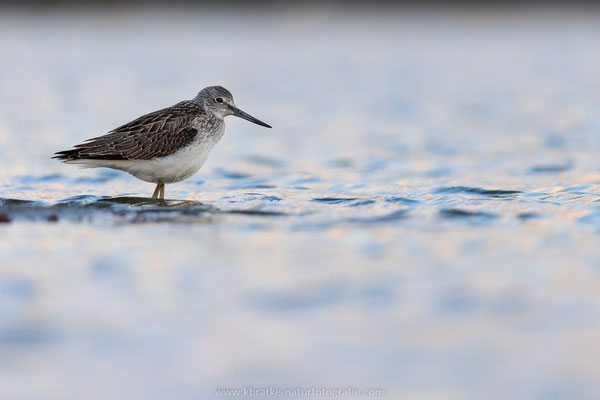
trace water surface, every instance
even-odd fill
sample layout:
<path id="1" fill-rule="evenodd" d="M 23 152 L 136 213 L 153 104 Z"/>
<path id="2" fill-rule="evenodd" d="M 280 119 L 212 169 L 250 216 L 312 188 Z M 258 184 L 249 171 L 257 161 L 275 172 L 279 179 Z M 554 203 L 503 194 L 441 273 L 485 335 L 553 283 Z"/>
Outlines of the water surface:
<path id="1" fill-rule="evenodd" d="M 243 13 L 138 11 L 59 14 L 30 14 L 5 11 L 0 16 L 0 157 L 0 382 L 3 398 L 88 399 L 211 399 L 216 387 L 383 387 L 390 398 L 594 398 L 600 392 L 597 341 L 600 330 L 600 163 L 600 94 L 599 18 L 598 14 L 494 13 L 391 12 L 387 13 L 314 11 Z M 154 187 L 118 171 L 84 170 L 50 160 L 51 153 L 105 132 L 141 114 L 194 96 L 200 88 L 214 83 L 231 89 L 240 107 L 275 127 L 269 131 L 240 120 L 228 120 L 227 132 L 200 173 L 182 183 L 167 186 L 165 202 L 149 199 Z"/>

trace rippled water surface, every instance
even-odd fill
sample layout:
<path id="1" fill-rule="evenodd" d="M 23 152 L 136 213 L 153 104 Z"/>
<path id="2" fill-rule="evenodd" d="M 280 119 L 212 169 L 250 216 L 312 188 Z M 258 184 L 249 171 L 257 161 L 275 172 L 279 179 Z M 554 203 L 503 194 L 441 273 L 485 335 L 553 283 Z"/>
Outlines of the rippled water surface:
<path id="1" fill-rule="evenodd" d="M 537 399 L 596 398 L 600 393 L 597 344 L 600 333 L 600 59 L 600 15 L 594 13 L 520 13 L 362 12 L 314 11 L 241 13 L 189 11 L 149 10 L 50 14 L 3 11 L 0 15 L 0 231 L 0 397 L 10 399 L 209 399 L 219 387 L 330 387 L 385 388 L 388 398 L 486 398 Z M 166 186 L 166 202 L 149 199 L 154 187 L 118 171 L 79 169 L 50 160 L 51 153 L 105 132 L 141 114 L 193 97 L 200 88 L 217 83 L 231 89 L 239 107 L 274 126 L 271 131 L 230 117 L 226 134 L 200 172 L 185 182 Z"/>

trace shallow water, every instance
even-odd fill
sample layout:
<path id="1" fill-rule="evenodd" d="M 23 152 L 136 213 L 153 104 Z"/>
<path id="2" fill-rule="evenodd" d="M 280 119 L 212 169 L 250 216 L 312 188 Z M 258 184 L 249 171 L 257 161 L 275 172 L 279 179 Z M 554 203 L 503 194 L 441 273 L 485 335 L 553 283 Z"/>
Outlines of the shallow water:
<path id="1" fill-rule="evenodd" d="M 384 388 L 389 398 L 595 398 L 600 391 L 596 344 L 600 328 L 600 165 L 598 159 L 600 147 L 600 57 L 595 49 L 600 37 L 600 16 L 595 13 L 452 13 L 434 12 L 344 13 L 325 10 L 257 13 L 135 11 L 43 15 L 3 11 L 0 16 L 0 44 L 5 54 L 0 60 L 0 231 L 0 389 L 4 398 L 91 399 L 213 398 L 219 387 L 335 387 Z M 271 131 L 234 119 L 201 172 L 184 182 L 166 186 L 166 202 L 148 199 L 154 187 L 117 171 L 80 169 L 48 159 L 53 152 L 102 133 L 145 112 L 175 103 L 214 83 L 229 87 L 241 108 L 274 126 Z"/>

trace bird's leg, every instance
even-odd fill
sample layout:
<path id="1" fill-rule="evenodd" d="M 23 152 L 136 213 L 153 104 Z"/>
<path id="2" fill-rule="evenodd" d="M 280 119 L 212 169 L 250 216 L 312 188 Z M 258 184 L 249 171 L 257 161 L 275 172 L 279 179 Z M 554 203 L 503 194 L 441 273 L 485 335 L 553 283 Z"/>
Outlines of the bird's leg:
<path id="1" fill-rule="evenodd" d="M 162 200 L 164 200 L 165 185 L 166 184 L 162 183 L 160 185 L 160 197 L 158 197 Z"/>
<path id="2" fill-rule="evenodd" d="M 152 198 L 153 199 L 157 199 L 160 191 L 161 183 L 158 183 L 153 193 Z"/>

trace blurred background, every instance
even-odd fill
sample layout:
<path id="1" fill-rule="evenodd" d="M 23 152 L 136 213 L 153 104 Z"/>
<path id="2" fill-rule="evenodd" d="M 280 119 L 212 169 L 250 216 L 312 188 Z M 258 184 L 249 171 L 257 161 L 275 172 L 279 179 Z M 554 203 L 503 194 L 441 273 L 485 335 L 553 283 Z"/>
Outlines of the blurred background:
<path id="1" fill-rule="evenodd" d="M 182 2 L 6 2 L 0 9 L 0 356 L 0 399 L 201 399 L 218 397 L 218 388 L 383 388 L 387 399 L 593 399 L 600 394 L 597 341 L 600 330 L 600 53 L 600 9 L 584 3 L 510 3 L 280 2 Z M 270 131 L 238 119 L 227 118 L 227 132 L 199 173 L 185 182 L 166 186 L 167 207 L 139 200 L 150 196 L 155 186 L 113 170 L 84 170 L 49 159 L 53 153 L 112 129 L 140 115 L 188 99 L 209 84 L 226 86 L 242 109 L 275 127 Z M 373 398 L 368 392 L 354 398 Z"/>

